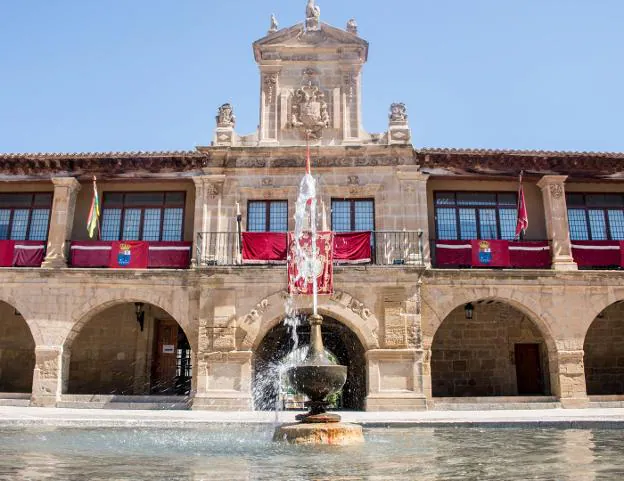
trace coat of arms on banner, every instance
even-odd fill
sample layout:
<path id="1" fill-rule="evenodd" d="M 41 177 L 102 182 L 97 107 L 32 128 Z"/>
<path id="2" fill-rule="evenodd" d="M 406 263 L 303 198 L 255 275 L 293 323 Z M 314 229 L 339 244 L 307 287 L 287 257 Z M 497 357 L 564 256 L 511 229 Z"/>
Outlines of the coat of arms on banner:
<path id="1" fill-rule="evenodd" d="M 310 233 L 305 233 L 299 241 L 303 257 L 297 260 L 296 241 L 292 233 L 288 235 L 289 254 L 288 259 L 288 283 L 289 293 L 313 295 L 313 282 L 317 282 L 317 293 L 321 295 L 328 295 L 333 293 L 333 232 L 319 232 L 316 239 L 317 251 L 316 259 L 312 260 L 312 245 Z"/>
<path id="2" fill-rule="evenodd" d="M 479 253 L 478 251 L 479 262 L 482 264 L 490 264 L 492 261 L 492 253 L 489 241 L 480 241 L 479 244 Z"/>
<path id="3" fill-rule="evenodd" d="M 117 257 L 117 262 L 119 266 L 128 266 L 131 261 L 131 246 L 126 243 L 121 243 L 119 246 L 119 251 Z"/>

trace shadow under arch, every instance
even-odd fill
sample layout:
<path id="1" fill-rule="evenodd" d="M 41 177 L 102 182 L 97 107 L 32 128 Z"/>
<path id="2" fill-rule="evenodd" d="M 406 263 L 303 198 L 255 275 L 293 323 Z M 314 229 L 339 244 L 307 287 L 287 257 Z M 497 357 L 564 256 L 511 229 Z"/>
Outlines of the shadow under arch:
<path id="1" fill-rule="evenodd" d="M 36 343 L 30 326 L 19 310 L 9 303 L 2 300 L 0 304 L 0 393 L 30 393 L 32 389 L 33 375 L 35 364 L 35 349 Z"/>
<path id="2" fill-rule="evenodd" d="M 548 328 L 528 308 L 510 300 L 494 297 L 475 300 L 469 300 L 451 309 L 437 327 L 431 340 L 431 375 L 432 395 L 453 397 L 470 396 L 548 395 L 557 388 L 557 376 L 550 367 L 556 360 L 556 346 Z M 465 311 L 468 303 L 473 309 L 472 317 Z"/>
<path id="3" fill-rule="evenodd" d="M 597 314 L 587 329 L 583 343 L 586 390 L 588 395 L 624 395 L 624 300 L 620 300 L 610 304 Z"/>
<path id="4" fill-rule="evenodd" d="M 351 410 L 363 410 L 367 391 L 366 380 L 366 368 L 365 349 L 357 335 L 346 325 L 340 321 L 328 315 L 323 315 L 322 335 L 325 349 L 335 356 L 340 364 L 347 366 L 348 370 L 347 379 L 341 395 L 341 408 Z M 259 410 L 272 410 L 277 405 L 280 385 L 278 369 L 281 361 L 291 352 L 294 346 L 294 341 L 289 328 L 282 322 L 274 324 L 259 342 L 254 350 L 252 387 L 255 408 Z M 309 346 L 310 328 L 306 320 L 302 320 L 297 328 L 298 346 Z M 306 318 L 308 313 L 301 316 Z"/>
<path id="5" fill-rule="evenodd" d="M 81 315 L 66 338 L 63 347 L 64 363 L 63 392 L 70 394 L 119 394 L 123 395 L 168 394 L 186 394 L 191 391 L 192 367 L 192 348 L 187 330 L 170 312 L 148 300 L 137 298 L 111 299 L 101 303 Z"/>

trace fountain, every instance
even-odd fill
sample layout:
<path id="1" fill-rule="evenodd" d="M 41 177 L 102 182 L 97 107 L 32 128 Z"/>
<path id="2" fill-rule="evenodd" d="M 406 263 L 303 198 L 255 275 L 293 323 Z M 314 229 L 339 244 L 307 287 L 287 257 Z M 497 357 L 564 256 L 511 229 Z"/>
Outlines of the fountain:
<path id="1" fill-rule="evenodd" d="M 323 345 L 321 328 L 323 319 L 318 313 L 318 287 L 317 278 L 322 271 L 322 262 L 319 261 L 317 248 L 316 203 L 316 181 L 311 174 L 309 139 L 309 133 L 307 133 L 306 173 L 302 179 L 296 204 L 294 240 L 294 248 L 291 252 L 296 267 L 296 279 L 289 279 L 292 285 L 300 280 L 305 285 L 312 282 L 313 313 L 309 318 L 310 328 L 310 346 L 306 357 L 301 363 L 288 369 L 287 376 L 290 383 L 298 393 L 305 394 L 308 398 L 306 405 L 309 409 L 308 413 L 297 415 L 298 423 L 281 425 L 277 428 L 274 435 L 274 440 L 298 444 L 337 444 L 341 445 L 359 443 L 364 441 L 361 425 L 342 423 L 339 415 L 327 412 L 328 402 L 327 397 L 340 391 L 347 380 L 347 367 L 332 363 L 327 356 Z M 304 239 L 307 235 L 310 239 L 309 249 Z M 305 226 L 309 224 L 309 232 L 305 231 Z"/>

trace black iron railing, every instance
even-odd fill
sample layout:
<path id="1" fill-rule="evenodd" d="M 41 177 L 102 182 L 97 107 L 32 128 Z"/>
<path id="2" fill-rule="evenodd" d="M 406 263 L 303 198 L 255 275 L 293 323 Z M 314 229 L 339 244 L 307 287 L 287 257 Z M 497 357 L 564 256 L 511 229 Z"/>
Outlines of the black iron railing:
<path id="1" fill-rule="evenodd" d="M 336 265 L 356 265 L 367 264 L 380 265 L 413 266 L 420 267 L 424 266 L 423 259 L 423 252 L 422 233 L 418 231 L 372 231 L 371 236 L 371 258 L 367 260 L 358 259 L 350 260 L 335 260 Z M 243 259 L 241 242 L 241 238 L 237 232 L 200 232 L 197 239 L 196 258 L 200 266 L 224 266 L 274 264 L 280 261 L 257 259 L 252 261 Z"/>

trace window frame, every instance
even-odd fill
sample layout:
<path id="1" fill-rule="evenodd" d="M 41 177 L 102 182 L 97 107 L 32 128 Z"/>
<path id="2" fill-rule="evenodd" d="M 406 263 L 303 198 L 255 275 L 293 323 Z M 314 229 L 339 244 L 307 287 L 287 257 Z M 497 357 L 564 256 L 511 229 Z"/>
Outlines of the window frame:
<path id="1" fill-rule="evenodd" d="M 19 205 L 0 207 L 0 210 L 10 210 L 9 223 L 8 221 L 9 228 L 7 232 L 7 239 L 0 239 L 1 240 L 22 240 L 26 241 L 29 240 L 32 224 L 32 214 L 34 210 L 44 209 L 46 207 L 40 206 L 35 206 L 35 197 L 38 195 L 48 195 L 50 198 L 49 210 L 47 224 L 45 230 L 45 239 L 38 241 L 43 242 L 47 242 L 49 234 L 50 225 L 52 216 L 52 210 L 54 199 L 54 192 L 38 191 L 36 192 L 2 192 L 1 194 L 10 196 L 27 194 L 31 195 L 30 206 Z M 27 224 L 24 239 L 11 239 L 13 231 L 14 210 L 28 210 L 28 218 L 26 224 Z"/>
<path id="2" fill-rule="evenodd" d="M 122 237 L 123 233 L 126 213 L 126 209 L 140 209 L 141 213 L 139 221 L 139 225 L 138 240 L 143 241 L 145 209 L 161 209 L 159 232 L 159 239 L 145 242 L 180 242 L 178 241 L 162 241 L 165 215 L 164 214 L 165 208 L 182 208 L 182 219 L 180 231 L 180 241 L 184 241 L 186 205 L 186 191 L 174 190 L 176 191 L 106 191 L 102 193 L 102 212 L 100 218 L 103 219 L 105 209 L 121 209 L 119 228 L 117 235 L 117 239 L 113 239 L 108 241 L 123 241 Z M 126 196 L 134 194 L 163 194 L 163 201 L 161 205 L 153 204 L 139 204 L 128 206 L 125 204 Z M 168 205 L 166 202 L 167 194 L 182 194 L 183 198 L 180 204 L 174 204 Z M 107 195 L 116 194 L 122 195 L 122 199 L 121 203 L 117 203 L 107 204 Z M 103 232 L 103 224 L 101 229 Z"/>
<path id="3" fill-rule="evenodd" d="M 610 210 L 618 210 L 624 213 L 624 193 L 598 192 L 566 192 L 566 214 L 568 218 L 568 229 L 571 241 L 580 241 L 584 240 L 593 241 L 618 241 L 623 239 L 613 239 L 608 212 Z M 569 210 L 583 210 L 586 230 L 588 234 L 587 239 L 572 239 L 572 230 L 570 224 Z M 605 222 L 606 234 L 606 239 L 594 239 L 591 224 L 589 213 L 590 210 L 597 210 L 603 212 L 603 218 Z M 598 206 L 590 206 L 587 202 L 587 196 L 594 195 L 610 195 L 622 197 L 622 203 L 618 205 L 616 204 L 611 205 L 607 204 Z M 582 196 L 583 205 L 570 205 L 569 200 L 569 195 Z"/>
<path id="4" fill-rule="evenodd" d="M 287 199 L 247 199 L 246 225 L 247 232 L 288 232 L 289 222 L 289 203 Z M 282 231 L 270 231 L 271 222 L 270 224 L 271 218 L 271 203 L 285 203 L 286 207 L 286 229 Z M 251 209 L 250 207 L 252 203 L 263 204 L 265 205 L 265 209 L 264 230 L 257 230 L 251 231 L 249 230 Z"/>
<path id="5" fill-rule="evenodd" d="M 459 211 L 461 209 L 475 209 L 475 220 L 477 236 L 474 240 L 482 240 L 481 226 L 480 209 L 494 209 L 496 214 L 496 239 L 490 240 L 504 240 L 511 241 L 515 239 L 502 239 L 500 216 L 500 210 L 512 208 L 507 204 L 502 205 L 499 201 L 499 195 L 511 195 L 515 196 L 515 202 L 514 207 L 516 211 L 516 220 L 518 209 L 518 191 L 469 191 L 463 190 L 459 191 L 451 190 L 440 190 L 433 192 L 434 223 L 435 227 L 436 240 L 470 240 L 468 239 L 461 239 L 461 225 Z M 438 214 L 438 208 L 453 209 L 455 212 L 455 219 L 456 239 L 441 239 L 439 235 Z M 496 205 L 471 204 L 458 205 L 457 200 L 457 194 L 465 194 L 463 193 L 496 195 Z M 437 194 L 452 194 L 455 200 L 453 205 L 437 205 Z"/>
<path id="6" fill-rule="evenodd" d="M 334 201 L 341 202 L 349 202 L 350 216 L 349 220 L 350 226 L 350 231 L 339 231 L 342 232 L 361 232 L 355 229 L 356 214 L 355 213 L 355 203 L 359 201 L 370 201 L 372 204 L 372 216 L 373 224 L 371 232 L 374 233 L 376 228 L 376 212 L 375 199 L 372 197 L 352 198 L 332 197 L 330 201 L 331 210 L 330 211 L 331 216 L 330 221 L 331 230 L 334 231 Z"/>

